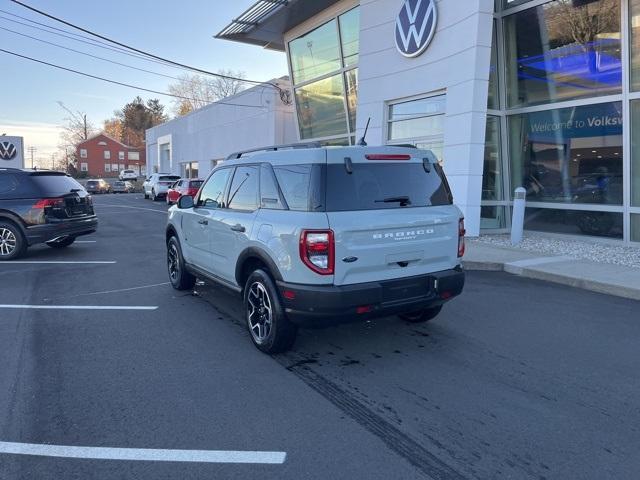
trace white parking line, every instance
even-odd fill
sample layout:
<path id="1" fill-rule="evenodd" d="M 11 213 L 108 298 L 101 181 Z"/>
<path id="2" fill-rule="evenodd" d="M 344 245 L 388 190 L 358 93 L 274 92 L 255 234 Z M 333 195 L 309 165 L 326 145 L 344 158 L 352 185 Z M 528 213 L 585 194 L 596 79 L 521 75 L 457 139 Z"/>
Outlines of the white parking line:
<path id="1" fill-rule="evenodd" d="M 7 264 L 114 264 L 118 262 L 114 261 L 25 261 L 15 260 L 13 261 L 4 261 L 0 262 L 0 265 Z"/>
<path id="2" fill-rule="evenodd" d="M 94 240 L 76 240 L 75 243 L 96 243 L 96 241 Z"/>
<path id="3" fill-rule="evenodd" d="M 158 306 L 112 306 L 78 305 L 31 305 L 9 304 L 0 304 L 0 309 L 25 309 L 48 310 L 147 310 L 157 310 Z"/>
<path id="4" fill-rule="evenodd" d="M 250 451 L 189 450 L 147 449 L 99 447 L 87 447 L 48 445 L 7 442 L 0 442 L 0 453 L 9 454 L 42 456 L 49 457 L 113 460 L 175 462 L 210 463 L 257 464 L 283 464 L 286 458 L 286 452 Z"/>
<path id="5" fill-rule="evenodd" d="M 170 285 L 170 282 L 165 282 L 161 283 L 140 286 L 120 289 L 102 291 L 85 293 L 70 296 L 62 297 L 57 298 L 71 298 L 83 296 L 87 296 L 107 294 L 118 293 L 133 291 L 137 290 L 157 287 L 162 286 Z"/>
<path id="6" fill-rule="evenodd" d="M 126 205 L 103 204 L 98 204 L 100 205 L 94 205 L 94 207 L 106 207 L 121 208 L 134 209 L 143 210 L 166 214 L 168 213 L 167 210 L 162 210 L 150 208 L 138 207 Z"/>

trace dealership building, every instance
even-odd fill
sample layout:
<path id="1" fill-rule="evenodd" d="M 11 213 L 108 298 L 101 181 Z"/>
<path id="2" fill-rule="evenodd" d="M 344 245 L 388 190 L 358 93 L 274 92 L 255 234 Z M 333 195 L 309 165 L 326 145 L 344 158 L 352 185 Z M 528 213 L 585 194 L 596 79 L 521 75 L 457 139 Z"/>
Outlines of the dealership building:
<path id="1" fill-rule="evenodd" d="M 513 189 L 522 186 L 528 191 L 525 228 L 545 232 L 640 242 L 640 0 L 368 0 L 260 0 L 228 24 L 216 37 L 284 52 L 288 60 L 292 105 L 277 108 L 291 108 L 290 127 L 283 128 L 298 141 L 317 141 L 329 144 L 355 144 L 370 121 L 367 137 L 369 145 L 411 144 L 432 150 L 444 166 L 457 203 L 464 212 L 469 233 L 509 231 Z"/>

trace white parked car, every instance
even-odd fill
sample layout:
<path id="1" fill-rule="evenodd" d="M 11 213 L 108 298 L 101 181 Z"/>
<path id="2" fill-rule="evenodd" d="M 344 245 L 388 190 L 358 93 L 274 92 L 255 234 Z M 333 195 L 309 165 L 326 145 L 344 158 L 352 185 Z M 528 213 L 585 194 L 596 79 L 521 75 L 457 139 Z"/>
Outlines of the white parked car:
<path id="1" fill-rule="evenodd" d="M 119 175 L 119 180 L 124 181 L 129 180 L 133 181 L 137 181 L 137 174 L 135 170 L 128 169 L 126 170 L 122 170 Z"/>
<path id="2" fill-rule="evenodd" d="M 166 197 L 169 187 L 182 178 L 180 176 L 168 173 L 155 173 L 148 177 L 143 184 L 143 191 L 145 199 L 151 198 L 154 201 Z"/>

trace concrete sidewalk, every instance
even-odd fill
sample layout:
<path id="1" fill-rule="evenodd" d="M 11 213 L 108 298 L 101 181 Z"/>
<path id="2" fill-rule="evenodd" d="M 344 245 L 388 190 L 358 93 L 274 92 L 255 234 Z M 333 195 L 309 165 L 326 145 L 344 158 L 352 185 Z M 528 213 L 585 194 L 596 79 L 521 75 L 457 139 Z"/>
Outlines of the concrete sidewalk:
<path id="1" fill-rule="evenodd" d="M 575 287 L 602 293 L 636 300 L 640 300 L 640 269 L 626 266 L 595 262 L 562 255 L 552 255 L 545 253 L 536 253 L 515 248 L 509 248 L 487 244 L 467 238 L 467 250 L 463 260 L 463 266 L 468 270 L 483 270 L 500 271 Z"/>

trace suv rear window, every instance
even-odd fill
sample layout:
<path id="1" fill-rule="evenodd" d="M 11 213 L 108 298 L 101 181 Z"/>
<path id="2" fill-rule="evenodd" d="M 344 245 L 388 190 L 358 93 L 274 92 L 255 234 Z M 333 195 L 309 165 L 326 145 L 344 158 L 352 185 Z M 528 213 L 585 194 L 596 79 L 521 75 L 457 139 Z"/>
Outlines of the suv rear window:
<path id="1" fill-rule="evenodd" d="M 170 181 L 174 182 L 181 179 L 181 177 L 179 176 L 160 176 L 159 179 L 159 181 Z"/>
<path id="2" fill-rule="evenodd" d="M 348 174 L 343 164 L 327 164 L 326 185 L 326 211 L 348 211 L 371 210 L 448 205 L 452 203 L 451 193 L 438 165 L 431 165 L 431 169 L 428 173 L 421 163 L 353 163 L 353 173 Z"/>
<path id="3" fill-rule="evenodd" d="M 73 178 L 63 174 L 47 173 L 34 173 L 29 175 L 39 191 L 43 196 L 52 197 L 65 194 L 75 190 L 75 191 L 84 190 L 84 188 L 75 180 Z"/>
<path id="4" fill-rule="evenodd" d="M 199 180 L 195 181 L 190 181 L 189 184 L 189 188 L 199 188 L 203 183 L 203 181 L 202 180 Z"/>

